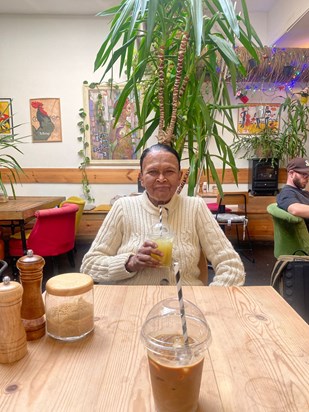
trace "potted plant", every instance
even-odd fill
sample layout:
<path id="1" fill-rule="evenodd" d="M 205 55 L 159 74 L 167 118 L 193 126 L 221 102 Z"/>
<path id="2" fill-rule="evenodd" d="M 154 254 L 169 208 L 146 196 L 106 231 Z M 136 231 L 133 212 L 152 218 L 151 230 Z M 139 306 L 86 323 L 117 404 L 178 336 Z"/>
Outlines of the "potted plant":
<path id="1" fill-rule="evenodd" d="M 243 135 L 237 135 L 234 139 L 231 148 L 234 154 L 238 154 L 240 159 L 251 159 L 255 158 L 264 159 L 280 159 L 281 155 L 281 143 L 279 133 L 277 129 L 267 127 L 259 133 Z"/>
<path id="2" fill-rule="evenodd" d="M 195 1 L 161 0 L 156 1 L 142 0 L 123 0 L 120 5 L 101 13 L 102 16 L 113 16 L 110 29 L 96 57 L 95 70 L 104 69 L 102 79 L 119 64 L 121 74 L 126 73 L 126 84 L 117 103 L 114 115 L 117 122 L 129 93 L 134 93 L 136 102 L 138 122 L 144 134 L 138 149 L 145 145 L 154 132 L 158 129 L 157 138 L 160 143 L 173 145 L 182 158 L 188 158 L 189 164 L 189 196 L 195 193 L 201 170 L 211 174 L 221 191 L 220 179 L 213 161 L 214 156 L 222 161 L 224 175 L 226 164 L 230 166 L 237 182 L 237 170 L 233 154 L 229 146 L 222 137 L 224 129 L 236 135 L 231 108 L 237 107 L 230 104 L 227 82 L 231 83 L 234 93 L 236 93 L 236 80 L 239 73 L 243 75 L 247 72 L 235 52 L 236 40 L 244 47 L 255 60 L 259 61 L 255 46 L 263 47 L 251 25 L 245 0 L 241 0 L 243 13 L 236 16 L 232 2 L 228 0 L 199 0 Z M 219 153 L 212 155 L 209 150 L 209 141 L 214 138 Z"/>
<path id="3" fill-rule="evenodd" d="M 286 162 L 295 157 L 304 157 L 307 155 L 305 146 L 308 138 L 309 126 L 309 106 L 303 103 L 294 96 L 287 96 L 280 107 L 279 116 L 281 116 L 282 126 L 279 132 L 281 150 L 280 151 L 280 158 Z"/>
<path id="4" fill-rule="evenodd" d="M 269 127 L 265 127 L 260 133 L 249 135 L 235 135 L 231 148 L 234 154 L 241 155 L 240 158 L 250 159 L 254 158 L 267 159 L 275 159 L 286 163 L 291 159 L 297 157 L 302 157 L 306 156 L 306 145 L 309 129 L 309 107 L 303 104 L 294 97 L 287 96 L 284 101 L 279 110 L 279 116 L 281 119 L 281 125 L 279 129 Z"/>
<path id="5" fill-rule="evenodd" d="M 4 129 L 6 133 L 0 134 L 0 169 L 6 169 L 5 175 L 9 180 L 9 181 L 14 199 L 16 197 L 14 185 L 17 182 L 19 173 L 23 172 L 23 171 L 17 160 L 16 160 L 10 152 L 15 151 L 22 153 L 18 146 L 21 142 L 23 138 L 18 136 L 14 132 L 14 128 L 12 127 L 8 129 L 5 127 L 4 122 L 8 123 L 8 119 L 0 120 L 0 131 Z M 0 202 L 4 202 L 8 200 L 8 193 L 3 181 L 3 171 L 0 171 Z"/>

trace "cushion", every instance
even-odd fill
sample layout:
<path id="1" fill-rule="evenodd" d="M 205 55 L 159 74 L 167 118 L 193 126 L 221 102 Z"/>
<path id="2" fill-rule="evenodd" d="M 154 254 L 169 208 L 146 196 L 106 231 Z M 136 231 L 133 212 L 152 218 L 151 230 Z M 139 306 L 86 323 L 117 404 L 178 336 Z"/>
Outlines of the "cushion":
<path id="1" fill-rule="evenodd" d="M 218 203 L 206 203 L 207 206 L 212 213 L 217 213 L 219 205 Z M 231 212 L 232 210 L 229 208 L 225 207 L 225 211 L 227 212 Z"/>
<path id="2" fill-rule="evenodd" d="M 219 223 L 226 223 L 229 225 L 231 225 L 231 223 L 246 223 L 247 220 L 245 216 L 241 215 L 232 214 L 228 213 L 221 213 L 217 215 L 216 218 Z"/>

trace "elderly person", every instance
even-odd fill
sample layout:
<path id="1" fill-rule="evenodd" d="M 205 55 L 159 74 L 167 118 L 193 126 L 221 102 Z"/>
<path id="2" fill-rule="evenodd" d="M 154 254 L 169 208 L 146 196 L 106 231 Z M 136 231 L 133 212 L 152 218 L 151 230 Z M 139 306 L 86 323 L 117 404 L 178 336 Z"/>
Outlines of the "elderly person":
<path id="1" fill-rule="evenodd" d="M 140 161 L 141 172 L 140 179 L 145 191 L 139 196 L 121 198 L 116 201 L 107 216 L 89 250 L 85 255 L 82 262 L 81 272 L 91 275 L 98 283 L 141 284 L 159 284 L 163 278 L 167 278 L 170 284 L 175 284 L 175 278 L 172 268 L 166 270 L 153 255 L 163 256 L 157 249 L 158 244 L 147 239 L 147 235 L 159 221 L 160 207 L 162 211 L 163 224 L 168 226 L 174 234 L 173 249 L 173 259 L 178 262 L 183 285 L 203 285 L 199 279 L 200 271 L 198 267 L 201 251 L 212 264 L 216 274 L 211 285 L 218 286 L 243 285 L 245 277 L 244 268 L 241 260 L 222 230 L 201 198 L 197 197 L 180 196 L 176 192 L 181 180 L 180 160 L 177 152 L 168 145 L 156 144 L 146 149 L 142 154 Z"/>
<path id="2" fill-rule="evenodd" d="M 309 159 L 299 158 L 294 158 L 287 164 L 287 181 L 285 185 L 277 196 L 277 203 L 280 208 L 285 210 L 295 216 L 304 218 L 308 229 L 309 227 L 309 192 L 305 189 L 308 183 L 309 177 Z"/>

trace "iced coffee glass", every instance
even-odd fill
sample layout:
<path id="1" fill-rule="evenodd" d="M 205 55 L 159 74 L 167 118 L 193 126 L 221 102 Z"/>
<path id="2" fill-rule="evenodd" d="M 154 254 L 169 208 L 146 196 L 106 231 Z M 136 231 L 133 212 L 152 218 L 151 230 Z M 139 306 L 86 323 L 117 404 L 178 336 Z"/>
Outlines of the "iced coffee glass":
<path id="1" fill-rule="evenodd" d="M 188 341 L 185 345 L 182 332 L 182 326 L 178 298 L 171 298 L 159 302 L 149 313 L 143 325 L 141 334 L 147 352 L 153 395 L 157 412 L 193 412 L 197 410 L 204 358 L 205 352 L 211 340 L 211 332 L 202 312 L 191 302 L 184 300 L 188 335 Z"/>
<path id="2" fill-rule="evenodd" d="M 160 261 L 160 266 L 170 267 L 172 263 L 172 256 L 173 242 L 174 236 L 172 232 L 165 226 L 158 224 L 153 226 L 152 230 L 147 236 L 148 239 L 154 242 L 158 245 L 157 249 L 163 253 L 163 256 L 159 256 L 151 253 L 151 257 Z"/>

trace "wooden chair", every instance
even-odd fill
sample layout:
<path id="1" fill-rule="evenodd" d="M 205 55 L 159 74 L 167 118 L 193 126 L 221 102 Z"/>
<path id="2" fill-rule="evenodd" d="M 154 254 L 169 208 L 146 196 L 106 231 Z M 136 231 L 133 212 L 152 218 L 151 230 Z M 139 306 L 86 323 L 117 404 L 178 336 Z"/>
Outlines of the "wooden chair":
<path id="1" fill-rule="evenodd" d="M 253 248 L 248 228 L 248 216 L 247 212 L 248 194 L 247 192 L 225 192 L 222 196 L 218 195 L 217 202 L 219 206 L 217 211 L 215 217 L 222 229 L 226 232 L 226 227 L 235 227 L 237 239 L 237 251 L 249 260 L 254 263 Z M 228 213 L 221 213 L 227 205 L 232 211 Z M 250 256 L 246 253 L 250 251 Z"/>
<path id="2" fill-rule="evenodd" d="M 208 284 L 208 266 L 207 261 L 202 251 L 201 252 L 200 257 L 198 265 L 200 272 L 199 280 L 201 280 L 206 287 Z"/>

